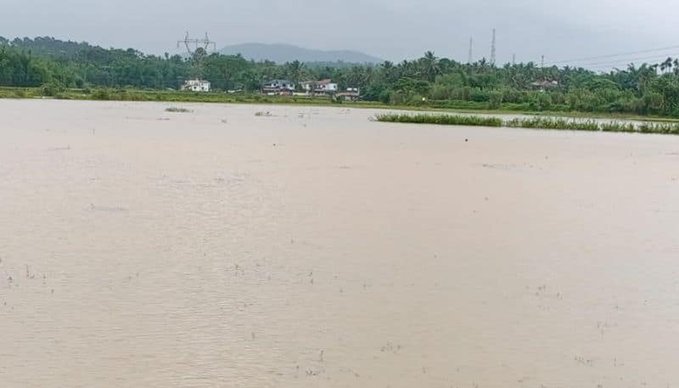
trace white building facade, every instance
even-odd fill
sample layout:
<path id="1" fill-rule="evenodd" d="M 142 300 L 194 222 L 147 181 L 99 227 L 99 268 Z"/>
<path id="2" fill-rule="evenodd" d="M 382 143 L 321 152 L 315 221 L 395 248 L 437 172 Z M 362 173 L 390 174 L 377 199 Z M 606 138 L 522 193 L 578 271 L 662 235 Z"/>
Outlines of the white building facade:
<path id="1" fill-rule="evenodd" d="M 306 93 L 311 94 L 322 95 L 333 94 L 338 91 L 338 84 L 326 79 L 327 80 L 313 81 L 309 81 L 302 83 L 302 87 Z"/>
<path id="2" fill-rule="evenodd" d="M 209 81 L 197 79 L 191 80 L 186 80 L 182 86 L 182 90 L 186 91 L 201 92 L 209 92 L 211 89 L 211 85 Z"/>

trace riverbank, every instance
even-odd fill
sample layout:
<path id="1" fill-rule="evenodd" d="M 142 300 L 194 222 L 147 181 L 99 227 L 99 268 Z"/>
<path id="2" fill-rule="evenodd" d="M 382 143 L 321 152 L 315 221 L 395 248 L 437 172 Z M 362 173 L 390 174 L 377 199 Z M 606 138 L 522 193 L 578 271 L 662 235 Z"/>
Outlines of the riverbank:
<path id="1" fill-rule="evenodd" d="M 499 109 L 491 108 L 485 103 L 466 101 L 425 101 L 417 105 L 392 105 L 374 101 L 334 101 L 329 98 L 313 98 L 301 96 L 268 96 L 259 94 L 241 93 L 230 94 L 221 92 L 200 93 L 171 90 L 109 89 L 74 89 L 52 90 L 48 87 L 37 88 L 0 87 L 0 99 L 50 99 L 73 100 L 114 101 L 143 101 L 242 104 L 263 104 L 313 106 L 333 106 L 363 109 L 398 110 L 418 112 L 435 112 L 538 116 L 619 120 L 629 120 L 649 122 L 662 122 L 679 123 L 679 118 L 656 116 L 645 116 L 629 114 L 570 111 L 537 111 L 528 109 L 522 104 L 503 104 Z"/>

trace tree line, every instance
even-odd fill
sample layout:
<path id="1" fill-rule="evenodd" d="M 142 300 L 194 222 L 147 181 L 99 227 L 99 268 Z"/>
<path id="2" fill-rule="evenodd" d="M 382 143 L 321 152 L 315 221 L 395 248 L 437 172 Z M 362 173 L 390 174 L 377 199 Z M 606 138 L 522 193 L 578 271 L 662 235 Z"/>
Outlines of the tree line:
<path id="1" fill-rule="evenodd" d="M 427 52 L 421 58 L 394 63 L 388 61 L 378 65 L 321 64 L 294 62 L 279 64 L 267 61 L 253 62 L 238 55 L 204 54 L 199 58 L 189 58 L 177 55 L 149 55 L 133 49 L 107 49 L 86 43 L 63 41 L 49 37 L 7 39 L 0 37 L 0 86 L 71 88 L 92 88 L 179 89 L 185 79 L 197 77 L 209 80 L 216 91 L 229 91 L 257 92 L 265 81 L 272 79 L 288 79 L 296 83 L 307 80 L 333 79 L 341 88 L 359 88 L 363 99 L 387 104 L 498 109 L 566 111 L 647 114 L 679 117 L 679 60 L 670 58 L 658 64 L 629 65 L 625 68 L 601 73 L 578 67 L 540 67 L 533 63 L 511 64 L 496 66 L 483 59 L 471 64 L 462 63 Z"/>

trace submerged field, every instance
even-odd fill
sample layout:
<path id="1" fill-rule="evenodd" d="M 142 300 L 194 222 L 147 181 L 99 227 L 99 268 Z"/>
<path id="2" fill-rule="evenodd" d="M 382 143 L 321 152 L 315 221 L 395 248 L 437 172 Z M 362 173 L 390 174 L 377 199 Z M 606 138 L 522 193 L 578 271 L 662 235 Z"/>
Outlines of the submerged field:
<path id="1" fill-rule="evenodd" d="M 674 356 L 679 345 L 676 260 L 679 205 L 679 137 L 638 134 L 407 125 L 369 121 L 379 110 L 296 106 L 22 100 L 0 100 L 0 332 L 0 376 L 5 386 L 115 386 L 458 387 L 626 387 L 679 385 Z"/>
<path id="2" fill-rule="evenodd" d="M 375 120 L 380 122 L 466 126 L 505 127 L 514 128 L 537 129 L 614 132 L 679 135 L 679 123 L 664 122 L 609 121 L 590 119 L 580 119 L 557 117 L 516 117 L 504 119 L 499 117 L 493 116 L 424 113 L 418 114 L 396 113 L 376 114 Z"/>

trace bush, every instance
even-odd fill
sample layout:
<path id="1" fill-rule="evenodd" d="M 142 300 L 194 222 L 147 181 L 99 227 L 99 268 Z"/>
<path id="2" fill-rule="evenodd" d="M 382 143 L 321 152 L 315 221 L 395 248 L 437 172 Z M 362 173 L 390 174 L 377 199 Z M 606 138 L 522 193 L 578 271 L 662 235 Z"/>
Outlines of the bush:
<path id="1" fill-rule="evenodd" d="M 62 85 L 57 82 L 51 82 L 44 84 L 41 88 L 41 94 L 42 96 L 46 96 L 53 97 L 60 93 L 62 93 L 65 89 Z"/>
<path id="2" fill-rule="evenodd" d="M 530 106 L 532 110 L 542 111 L 550 109 L 552 105 L 552 101 L 551 97 L 548 93 L 544 92 L 536 93 L 530 103 Z"/>
<path id="3" fill-rule="evenodd" d="M 495 91 L 490 93 L 488 105 L 490 109 L 500 109 L 502 105 L 503 97 L 503 93 L 499 91 Z"/>
<path id="4" fill-rule="evenodd" d="M 472 101 L 479 102 L 488 102 L 490 98 L 490 93 L 487 92 L 479 89 L 474 89 L 471 91 L 470 98 L 468 98 Z"/>
<path id="5" fill-rule="evenodd" d="M 106 89 L 96 89 L 92 94 L 92 99 L 97 100 L 110 100 L 111 96 L 110 92 Z"/>

